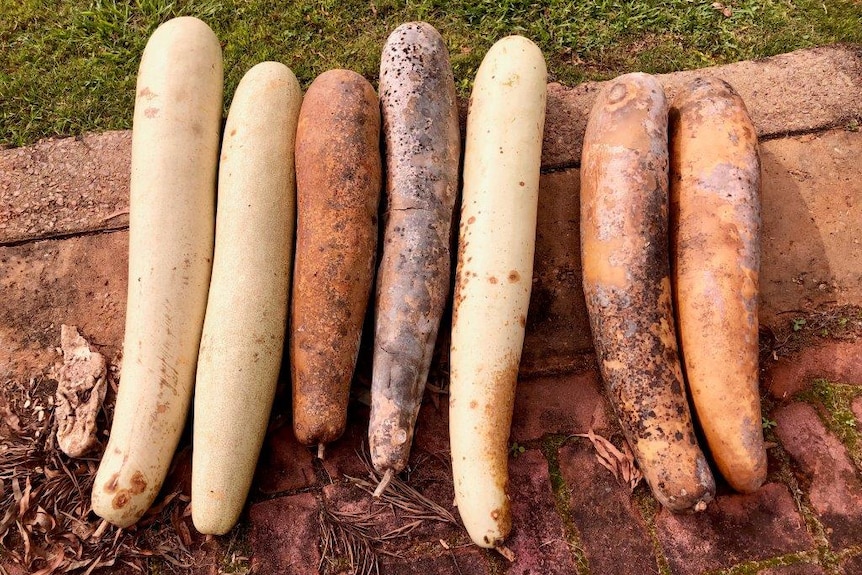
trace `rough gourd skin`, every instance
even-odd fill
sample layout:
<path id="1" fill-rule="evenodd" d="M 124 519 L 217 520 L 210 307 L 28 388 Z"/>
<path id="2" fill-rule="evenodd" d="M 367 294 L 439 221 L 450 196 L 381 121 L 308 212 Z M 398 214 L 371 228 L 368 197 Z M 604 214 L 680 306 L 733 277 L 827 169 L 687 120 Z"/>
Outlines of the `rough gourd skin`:
<path id="1" fill-rule="evenodd" d="M 450 285 L 450 250 L 451 226 L 458 185 L 460 146 L 457 103 L 453 75 L 444 41 L 432 26 L 421 21 L 400 25 L 389 37 L 383 49 L 380 73 L 380 93 L 387 165 L 385 218 L 382 259 L 378 273 L 369 445 L 373 466 L 380 472 L 400 472 L 407 466 L 416 422 Z"/>
<path id="2" fill-rule="evenodd" d="M 302 93 L 294 74 L 283 63 L 267 62 L 256 65 L 244 75 L 236 90 L 225 127 L 220 163 L 214 263 L 197 371 L 194 404 L 192 480 L 192 518 L 197 531 L 206 534 L 224 534 L 234 526 L 245 503 L 267 427 L 283 352 L 292 259 L 295 212 L 294 140 Z"/>
<path id="3" fill-rule="evenodd" d="M 477 72 L 468 115 L 462 203 L 450 355 L 450 438 L 455 497 L 460 515 L 472 540 L 481 547 L 500 547 L 513 527 L 508 489 L 508 445 L 518 371 L 531 292 L 542 143 L 546 100 L 546 66 L 540 50 L 531 41 L 517 35 L 501 39 L 490 49 Z"/>
<path id="4" fill-rule="evenodd" d="M 116 525 L 124 528 L 136 522 L 151 505 L 163 482 L 181 434 L 191 398 L 213 256 L 215 189 L 222 110 L 222 59 L 219 41 L 207 25 L 195 18 L 184 17 L 167 21 L 154 32 L 144 51 L 138 75 L 132 138 L 128 293 L 122 371 L 110 438 L 94 481 L 92 496 L 93 512 Z"/>
<path id="5" fill-rule="evenodd" d="M 587 125 L 581 167 L 581 242 L 584 288 L 593 339 L 602 376 L 610 401 L 647 482 L 658 501 L 672 511 L 702 510 L 713 497 L 716 484 L 695 436 L 680 365 L 674 322 L 668 254 L 668 160 L 667 137 L 668 108 L 663 89 L 656 79 L 645 74 L 627 74 L 608 83 L 598 96 Z"/>
<path id="6" fill-rule="evenodd" d="M 290 347 L 293 394 L 294 432 L 302 444 L 322 446 L 342 436 L 346 423 L 350 384 L 354 373 L 364 319 L 373 279 L 377 238 L 377 215 L 381 185 L 380 116 L 377 95 L 371 85 L 359 74 L 346 70 L 331 70 L 319 76 L 308 89 L 301 108 L 296 139 L 297 231 L 290 327 Z"/>
<path id="7" fill-rule="evenodd" d="M 670 115 L 671 166 L 670 173 L 672 240 L 675 294 L 681 349 L 695 410 L 717 468 L 733 488 L 742 492 L 755 492 L 767 478 L 767 460 L 763 437 L 758 380 L 758 281 L 760 262 L 760 166 L 756 132 L 742 100 L 729 84 L 717 78 L 699 78 L 684 87 L 674 100 Z"/>

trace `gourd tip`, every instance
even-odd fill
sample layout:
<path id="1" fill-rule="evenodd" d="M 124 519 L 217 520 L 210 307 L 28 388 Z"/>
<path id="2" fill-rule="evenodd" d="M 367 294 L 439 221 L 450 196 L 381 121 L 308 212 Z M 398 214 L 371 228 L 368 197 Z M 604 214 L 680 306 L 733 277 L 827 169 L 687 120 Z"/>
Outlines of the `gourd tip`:
<path id="1" fill-rule="evenodd" d="M 392 469 L 387 469 L 384 474 L 380 482 L 373 493 L 373 497 L 378 498 L 383 494 L 390 483 L 394 475 Z"/>

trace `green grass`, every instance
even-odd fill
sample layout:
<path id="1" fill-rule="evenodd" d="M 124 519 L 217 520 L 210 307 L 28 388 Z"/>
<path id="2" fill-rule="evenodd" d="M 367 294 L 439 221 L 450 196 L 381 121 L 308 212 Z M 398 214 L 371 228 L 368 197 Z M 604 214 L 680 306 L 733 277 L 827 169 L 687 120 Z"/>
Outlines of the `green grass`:
<path id="1" fill-rule="evenodd" d="M 280 60 L 292 68 L 305 86 L 325 69 L 350 67 L 376 82 L 380 50 L 388 32 L 402 22 L 423 18 L 438 27 L 448 44 L 458 87 L 465 94 L 484 53 L 497 38 L 518 32 L 536 41 L 546 54 L 552 79 L 571 85 L 590 79 L 603 79 L 634 70 L 658 73 L 771 55 L 804 47 L 839 42 L 862 43 L 862 3 L 857 0 L 729 0 L 730 17 L 708 0 L 578 0 L 538 2 L 522 0 L 418 0 L 401 3 L 393 0 L 298 0 L 294 2 L 265 0 L 0 0 L 0 145 L 22 146 L 42 137 L 130 127 L 136 68 L 147 37 L 160 22 L 177 15 L 197 15 L 210 24 L 222 40 L 225 60 L 227 103 L 243 73 L 255 63 L 268 59 Z"/>

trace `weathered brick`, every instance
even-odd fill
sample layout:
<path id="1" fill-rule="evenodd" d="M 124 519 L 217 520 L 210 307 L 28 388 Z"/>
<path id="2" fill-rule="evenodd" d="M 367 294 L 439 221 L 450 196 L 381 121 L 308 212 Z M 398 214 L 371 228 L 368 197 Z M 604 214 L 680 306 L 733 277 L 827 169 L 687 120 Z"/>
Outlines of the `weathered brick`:
<path id="1" fill-rule="evenodd" d="M 790 318 L 785 314 L 789 310 L 812 310 L 821 305 L 862 304 L 862 249 L 847 249 L 851 241 L 862 241 L 862 219 L 851 215 L 862 212 L 862 165 L 852 161 L 862 143 L 862 132 L 853 133 L 843 129 L 836 129 L 823 133 L 776 139 L 761 143 L 762 179 L 762 212 L 760 294 L 760 321 L 765 325 L 786 325 Z"/>
<path id="2" fill-rule="evenodd" d="M 512 498 L 513 532 L 506 544 L 514 552 L 516 559 L 506 573 L 513 575 L 548 574 L 570 575 L 575 572 L 574 562 L 566 541 L 563 523 L 556 510 L 547 461 L 540 451 L 531 449 L 510 460 L 510 493 Z"/>
<path id="3" fill-rule="evenodd" d="M 777 423 L 776 434 L 797 467 L 800 480 L 807 488 L 811 505 L 820 520 L 826 528 L 826 535 L 831 545 L 838 549 L 862 543 L 862 484 L 843 444 L 825 428 L 813 407 L 803 403 L 793 403 L 777 410 L 774 416 Z"/>
<path id="4" fill-rule="evenodd" d="M 418 572 L 428 575 L 490 575 L 491 571 L 488 561 L 487 553 L 472 546 L 453 548 L 446 550 L 441 546 L 439 550 L 430 551 L 418 556 L 410 556 L 403 558 L 383 557 L 380 562 L 381 568 L 380 572 L 384 575 L 414 575 Z"/>
<path id="5" fill-rule="evenodd" d="M 820 378 L 835 382 L 862 385 L 862 342 L 828 341 L 806 348 L 789 357 L 781 358 L 770 366 L 763 379 L 766 387 L 771 395 L 777 399 L 786 399 L 809 387 L 813 380 Z"/>
<path id="6" fill-rule="evenodd" d="M 44 139 L 27 148 L 0 150 L 0 243 L 19 241 L 115 227 L 128 225 L 128 214 L 118 213 L 128 209 L 131 150 L 131 131 L 86 134 L 80 138 Z"/>
<path id="7" fill-rule="evenodd" d="M 768 568 L 759 572 L 758 575 L 824 575 L 825 572 L 821 566 L 815 564 L 805 563 L 798 563 L 791 565 Z"/>
<path id="8" fill-rule="evenodd" d="M 287 422 L 268 434 L 264 443 L 258 463 L 254 484 L 260 492 L 269 495 L 281 492 L 290 491 L 306 488 L 316 483 L 316 478 L 313 462 L 313 454 L 311 449 L 300 444 L 296 439 L 291 424 Z"/>
<path id="9" fill-rule="evenodd" d="M 641 575 L 658 574 L 658 567 L 647 527 L 631 496 L 627 486 L 620 485 L 610 472 L 597 462 L 593 448 L 588 440 L 584 439 L 563 447 L 559 452 L 560 469 L 569 493 L 571 520 L 577 528 L 589 565 L 590 573 L 594 575 L 615 575 L 623 573 L 633 573 Z"/>
<path id="10" fill-rule="evenodd" d="M 60 324 L 75 325 L 92 346 L 104 355 L 109 362 L 115 362 L 122 344 L 126 299 L 128 267 L 128 232 L 110 233 L 0 247 L 0 339 L 0 377 L 9 379 L 28 378 L 47 369 L 59 358 L 54 350 L 59 345 Z"/>
<path id="11" fill-rule="evenodd" d="M 368 434 L 369 408 L 352 400 L 348 407 L 347 425 L 344 434 L 337 440 L 326 446 L 323 463 L 325 469 L 333 481 L 338 481 L 345 475 L 356 477 L 365 477 L 366 469 L 361 458 L 361 454 L 368 458 Z"/>
<path id="12" fill-rule="evenodd" d="M 708 571 L 726 568 L 746 561 L 761 560 L 814 548 L 814 544 L 786 486 L 769 482 L 754 494 L 730 494 L 718 496 L 704 512 L 690 515 L 675 515 L 662 508 L 656 518 L 657 533 L 673 573 L 677 575 L 695 575 Z"/>
<path id="13" fill-rule="evenodd" d="M 846 575 L 857 575 L 862 573 L 862 555 L 857 555 L 846 558 L 841 564 L 843 571 Z"/>
<path id="14" fill-rule="evenodd" d="M 511 435 L 511 440 L 522 442 L 539 438 L 546 434 L 561 433 L 565 434 L 584 433 L 591 428 L 597 431 L 606 429 L 609 425 L 606 413 L 608 408 L 602 390 L 597 371 L 592 370 L 581 373 L 538 378 L 519 382 L 517 390 Z"/>
<path id="15" fill-rule="evenodd" d="M 421 450 L 439 457 L 442 457 L 448 461 L 450 451 L 449 442 L 449 422 L 448 395 L 438 396 L 438 406 L 426 399 L 420 409 L 414 434 L 413 452 L 411 456 L 411 460 L 415 455 L 416 450 Z"/>
<path id="16" fill-rule="evenodd" d="M 745 102 L 758 134 L 762 138 L 832 126 L 841 121 L 862 114 L 862 104 L 857 97 L 862 73 L 862 57 L 853 46 L 831 46 L 797 51 L 759 60 L 661 75 L 657 76 L 670 100 L 684 84 L 701 75 L 709 75 L 721 78 L 733 85 Z M 546 169 L 579 163 L 587 119 L 598 92 L 605 83 L 590 82 L 570 89 L 557 84 L 549 84 L 542 164 Z"/>
<path id="17" fill-rule="evenodd" d="M 592 344 L 582 284 L 580 253 L 580 228 L 579 170 L 573 169 L 541 176 L 540 181 L 533 282 L 520 369 L 521 376 L 526 376 L 570 370 L 580 362 L 582 353 L 591 353 Z"/>
<path id="18" fill-rule="evenodd" d="M 292 575 L 317 575 L 317 569 L 320 559 L 319 543 L 320 539 L 318 524 L 318 503 L 314 494 L 304 493 L 287 497 L 281 497 L 253 505 L 250 511 L 252 559 L 252 568 L 254 573 L 280 573 Z"/>

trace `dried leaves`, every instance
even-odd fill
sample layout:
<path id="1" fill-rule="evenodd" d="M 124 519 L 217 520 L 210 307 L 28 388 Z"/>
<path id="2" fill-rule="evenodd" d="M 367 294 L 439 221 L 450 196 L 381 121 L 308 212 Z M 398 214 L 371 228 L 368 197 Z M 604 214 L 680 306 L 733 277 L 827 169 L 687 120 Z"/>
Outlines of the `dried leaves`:
<path id="1" fill-rule="evenodd" d="M 158 557 L 176 565 L 190 566 L 190 556 L 172 518 L 185 513 L 189 501 L 174 493 L 165 498 L 133 530 L 122 530 L 108 524 L 91 514 L 89 498 L 98 458 L 70 459 L 59 450 L 56 439 L 52 383 L 46 378 L 35 378 L 26 383 L 7 381 L 0 391 L 0 415 L 3 427 L 0 434 L 0 563 L 16 563 L 30 573 L 45 575 L 60 573 L 91 573 L 98 568 L 122 564 L 141 570 L 142 561 L 148 557 Z"/>
<path id="2" fill-rule="evenodd" d="M 367 509 L 357 510 L 331 509 L 324 504 L 320 517 L 322 541 L 320 572 L 324 572 L 325 567 L 346 563 L 350 566 L 350 572 L 359 575 L 379 574 L 379 555 L 399 556 L 385 545 L 407 536 L 426 521 L 436 521 L 457 525 L 457 520 L 451 512 L 423 495 L 396 477 L 392 477 L 388 487 L 379 498 L 369 497 Z M 345 476 L 346 480 L 371 497 L 381 478 L 365 457 L 361 456 L 368 478 Z M 390 519 L 394 515 L 397 525 L 392 526 Z"/>
<path id="3" fill-rule="evenodd" d="M 64 361 L 57 373 L 56 409 L 55 414 L 57 425 L 57 438 L 60 449 L 71 457 L 80 457 L 98 446 L 96 420 L 105 397 L 106 387 L 107 364 L 103 355 L 97 352 L 91 351 L 89 345 L 74 326 L 61 325 L 61 345 Z"/>
<path id="4" fill-rule="evenodd" d="M 627 443 L 623 441 L 623 451 L 618 450 L 611 442 L 590 430 L 585 434 L 575 434 L 576 437 L 583 437 L 590 440 L 595 450 L 597 459 L 600 464 L 611 472 L 618 481 L 628 485 L 632 493 L 642 479 L 642 475 L 637 466 L 633 455 Z"/>

